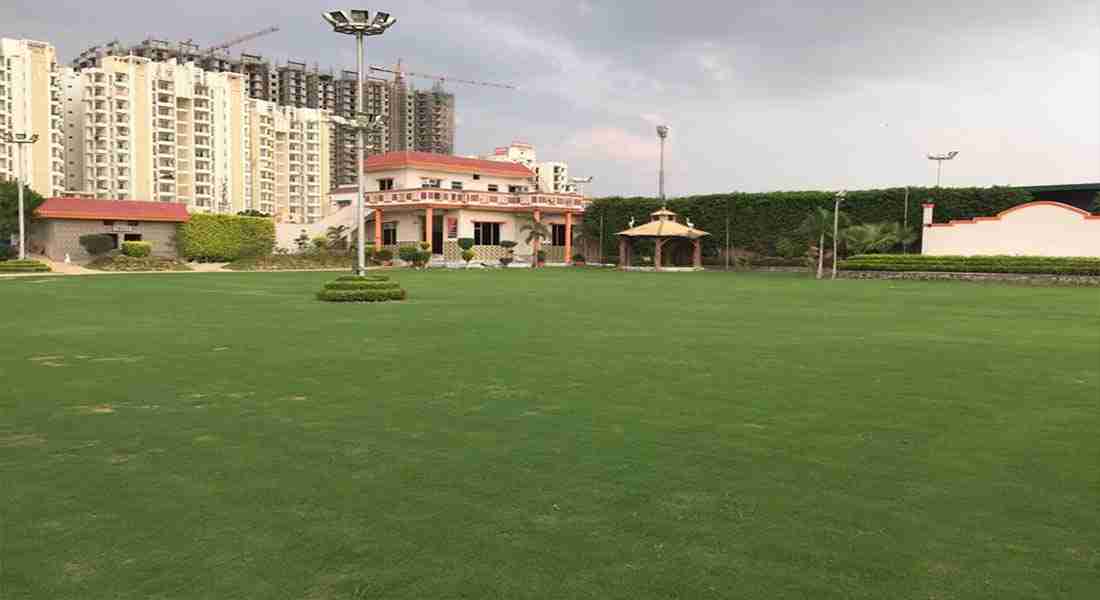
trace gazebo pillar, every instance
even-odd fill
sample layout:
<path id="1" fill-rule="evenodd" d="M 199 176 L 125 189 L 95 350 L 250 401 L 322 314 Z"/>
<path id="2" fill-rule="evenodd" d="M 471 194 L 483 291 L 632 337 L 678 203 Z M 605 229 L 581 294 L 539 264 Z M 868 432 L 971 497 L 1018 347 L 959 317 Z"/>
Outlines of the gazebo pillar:
<path id="1" fill-rule="evenodd" d="M 661 269 L 662 253 L 662 247 L 665 240 L 661 238 L 656 238 L 655 242 L 655 246 L 654 267 L 655 271 L 659 271 Z"/>
<path id="2" fill-rule="evenodd" d="M 619 261 L 620 269 L 624 270 L 629 266 L 628 239 L 624 236 L 620 236 L 619 253 Z"/>
<path id="3" fill-rule="evenodd" d="M 701 240 L 696 238 L 693 242 L 693 266 L 696 268 L 702 268 L 701 245 Z"/>

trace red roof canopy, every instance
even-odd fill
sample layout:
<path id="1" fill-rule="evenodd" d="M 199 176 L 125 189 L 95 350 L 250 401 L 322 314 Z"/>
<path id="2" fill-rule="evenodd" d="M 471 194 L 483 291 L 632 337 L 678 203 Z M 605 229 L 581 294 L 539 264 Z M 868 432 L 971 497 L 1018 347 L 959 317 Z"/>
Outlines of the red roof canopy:
<path id="1" fill-rule="evenodd" d="M 369 157 L 366 162 L 364 172 L 374 172 L 405 168 L 414 168 L 443 171 L 452 173 L 485 174 L 507 177 L 528 178 L 534 177 L 534 173 L 521 164 L 420 152 L 397 151 Z"/>
<path id="2" fill-rule="evenodd" d="M 46 200 L 36 209 L 36 216 L 41 218 L 85 220 L 111 220 L 177 222 L 187 222 L 190 217 L 185 204 L 140 201 L 104 200 L 95 199 L 55 197 Z"/>

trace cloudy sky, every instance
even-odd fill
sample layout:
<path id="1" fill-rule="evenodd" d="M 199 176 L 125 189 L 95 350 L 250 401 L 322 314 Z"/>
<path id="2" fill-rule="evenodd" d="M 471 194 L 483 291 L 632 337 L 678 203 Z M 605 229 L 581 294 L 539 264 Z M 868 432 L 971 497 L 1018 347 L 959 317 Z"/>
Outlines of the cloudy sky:
<path id="1" fill-rule="evenodd" d="M 390 1 L 369 7 L 391 10 L 400 22 L 383 37 L 370 40 L 368 62 L 387 65 L 403 58 L 408 70 L 516 84 L 518 91 L 449 84 L 458 102 L 458 153 L 484 153 L 515 138 L 536 144 L 540 159 L 568 160 L 575 175 L 595 175 L 592 194 L 654 194 L 656 186 L 656 123 L 671 125 L 667 186 L 671 195 L 747 190 L 860 188 L 874 186 L 926 185 L 935 182 L 935 167 L 923 155 L 957 149 L 961 155 L 945 168 L 944 185 L 1027 185 L 1100 181 L 1100 4 L 1092 0 L 976 0 L 684 1 L 676 2 L 575 0 L 537 3 L 496 0 Z M 326 66 L 355 67 L 353 42 L 327 32 L 315 2 L 190 0 L 177 8 L 170 3 L 140 1 L 5 0 L 0 7 L 0 35 L 41 39 L 55 44 L 65 62 L 85 47 L 112 39 L 135 42 L 150 36 L 209 44 L 273 24 L 283 30 L 240 47 L 282 61 L 293 59 Z"/>

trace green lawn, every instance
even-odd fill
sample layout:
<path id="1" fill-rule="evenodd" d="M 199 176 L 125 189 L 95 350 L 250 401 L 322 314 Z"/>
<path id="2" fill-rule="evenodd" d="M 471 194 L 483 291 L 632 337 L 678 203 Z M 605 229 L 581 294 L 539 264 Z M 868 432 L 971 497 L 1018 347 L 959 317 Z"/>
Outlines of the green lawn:
<path id="1" fill-rule="evenodd" d="M 330 273 L 163 274 L 0 280 L 0 520 L 0 599 L 52 599 L 741 598 L 1007 599 L 1100 598 L 1100 294 L 1094 289 L 877 281 L 819 282 L 789 275 L 651 274 L 548 269 L 531 271 L 394 272 L 411 300 L 381 305 L 332 305 L 312 299 Z"/>

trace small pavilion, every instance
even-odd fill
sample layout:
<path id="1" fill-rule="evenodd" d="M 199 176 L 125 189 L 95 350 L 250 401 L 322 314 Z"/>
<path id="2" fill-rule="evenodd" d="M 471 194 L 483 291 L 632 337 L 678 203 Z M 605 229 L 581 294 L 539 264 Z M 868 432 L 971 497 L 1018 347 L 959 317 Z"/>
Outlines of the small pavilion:
<path id="1" fill-rule="evenodd" d="M 631 228 L 617 234 L 620 238 L 619 260 L 622 270 L 633 270 L 630 263 L 633 252 L 633 242 L 637 239 L 653 239 L 655 243 L 654 263 L 653 270 L 686 270 L 676 267 L 666 268 L 662 267 L 662 249 L 668 241 L 687 240 L 693 244 L 692 266 L 689 270 L 702 270 L 701 238 L 710 234 L 695 228 L 689 219 L 686 225 L 677 221 L 677 214 L 664 207 L 651 214 L 651 221 L 635 227 L 631 220 Z M 650 270 L 646 268 L 639 268 L 643 270 Z"/>

